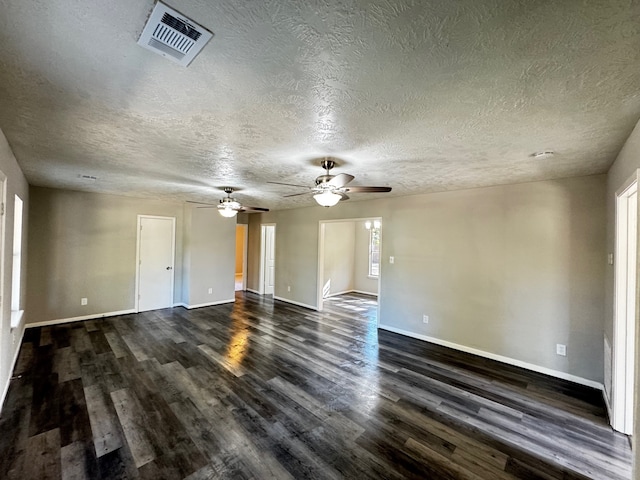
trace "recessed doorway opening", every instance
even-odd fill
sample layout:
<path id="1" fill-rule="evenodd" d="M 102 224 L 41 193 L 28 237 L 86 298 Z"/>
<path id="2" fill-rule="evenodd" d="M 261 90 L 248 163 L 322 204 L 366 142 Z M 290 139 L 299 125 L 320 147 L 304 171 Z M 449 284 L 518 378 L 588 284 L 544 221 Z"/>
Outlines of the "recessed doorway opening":
<path id="1" fill-rule="evenodd" d="M 319 221 L 318 289 L 317 294 L 318 311 L 334 306 L 361 314 L 372 320 L 377 327 L 378 322 L 381 269 L 380 265 L 382 238 L 382 219 L 379 217 Z"/>
<path id="2" fill-rule="evenodd" d="M 238 224 L 236 227 L 236 238 L 235 261 L 235 276 L 234 278 L 235 284 L 234 291 L 242 291 L 246 290 L 247 278 L 247 254 L 248 232 L 248 225 L 242 224 Z"/>

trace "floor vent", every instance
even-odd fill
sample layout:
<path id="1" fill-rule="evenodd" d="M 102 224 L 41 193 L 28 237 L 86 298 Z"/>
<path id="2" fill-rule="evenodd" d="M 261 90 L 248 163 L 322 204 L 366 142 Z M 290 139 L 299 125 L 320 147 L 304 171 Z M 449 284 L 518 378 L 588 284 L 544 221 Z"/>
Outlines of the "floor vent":
<path id="1" fill-rule="evenodd" d="M 210 32 L 164 4 L 157 2 L 144 28 L 138 41 L 139 45 L 181 65 L 188 66 L 195 57 L 214 35 Z"/>

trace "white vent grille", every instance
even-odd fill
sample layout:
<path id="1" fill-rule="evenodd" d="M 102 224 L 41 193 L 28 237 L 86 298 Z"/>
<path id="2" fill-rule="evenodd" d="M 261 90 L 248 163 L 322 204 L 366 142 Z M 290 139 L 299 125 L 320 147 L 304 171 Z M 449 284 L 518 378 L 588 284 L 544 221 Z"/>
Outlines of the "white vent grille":
<path id="1" fill-rule="evenodd" d="M 139 39 L 138 44 L 183 66 L 188 66 L 195 57 L 214 35 L 204 28 L 196 24 L 168 6 L 158 2 L 155 6 Z"/>

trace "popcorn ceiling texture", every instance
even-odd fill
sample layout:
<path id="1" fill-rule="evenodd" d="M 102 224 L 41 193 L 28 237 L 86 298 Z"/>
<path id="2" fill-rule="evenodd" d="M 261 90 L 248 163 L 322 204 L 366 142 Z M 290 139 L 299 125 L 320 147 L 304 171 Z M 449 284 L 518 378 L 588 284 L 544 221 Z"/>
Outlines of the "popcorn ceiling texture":
<path id="1" fill-rule="evenodd" d="M 266 184 L 268 180 L 310 185 L 321 172 L 317 158 L 327 155 L 340 159 L 334 173 L 354 173 L 356 185 L 389 185 L 399 195 L 601 173 L 607 170 L 640 116 L 640 13 L 637 1 L 426 0 L 344 1 L 234 1 L 186 0 L 167 3 L 215 33 L 212 40 L 188 68 L 180 67 L 135 44 L 154 3 L 150 1 L 111 0 L 101 2 L 4 0 L 0 5 L 0 125 L 29 181 L 34 185 L 179 200 L 217 201 L 224 194 L 215 188 L 229 185 L 241 189 L 237 196 L 242 202 L 274 209 L 312 205 L 311 196 L 281 197 L 302 189 Z M 530 153 L 550 149 L 558 152 L 552 159 L 532 160 Z M 352 201 L 381 196 L 353 193 Z M 79 179 L 81 174 L 99 177 L 94 183 Z"/>

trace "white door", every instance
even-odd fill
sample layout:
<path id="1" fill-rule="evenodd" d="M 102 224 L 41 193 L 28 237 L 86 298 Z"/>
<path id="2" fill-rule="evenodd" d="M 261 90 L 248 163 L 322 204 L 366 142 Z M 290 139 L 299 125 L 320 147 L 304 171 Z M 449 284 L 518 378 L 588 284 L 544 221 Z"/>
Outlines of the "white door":
<path id="1" fill-rule="evenodd" d="M 264 256 L 263 257 L 264 284 L 263 293 L 269 295 L 273 295 L 275 291 L 275 225 L 263 225 L 264 250 L 263 248 Z"/>
<path id="2" fill-rule="evenodd" d="M 635 344 L 635 329 L 637 300 L 636 296 L 637 260 L 638 209 L 637 182 L 635 182 L 616 198 L 616 238 L 615 287 L 614 339 L 613 352 L 613 386 L 612 424 L 613 428 L 626 434 L 632 434 L 633 428 L 633 419 Z"/>
<path id="3" fill-rule="evenodd" d="M 171 307 L 173 303 L 174 269 L 175 217 L 166 217 L 138 216 L 139 225 L 138 234 L 138 296 L 137 311 L 144 311 Z"/>

